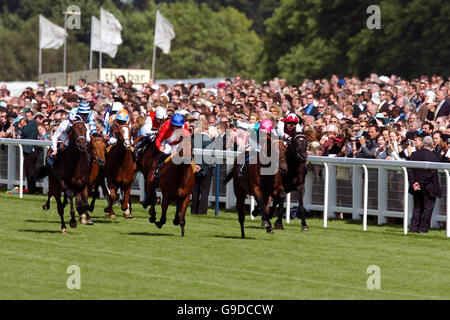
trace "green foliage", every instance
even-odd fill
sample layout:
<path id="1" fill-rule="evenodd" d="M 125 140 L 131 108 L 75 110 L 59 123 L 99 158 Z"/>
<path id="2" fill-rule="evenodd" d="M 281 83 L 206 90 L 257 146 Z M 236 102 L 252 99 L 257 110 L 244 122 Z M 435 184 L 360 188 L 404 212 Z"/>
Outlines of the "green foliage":
<path id="1" fill-rule="evenodd" d="M 171 51 L 169 55 L 164 54 L 157 48 L 156 72 L 158 78 L 166 78 L 211 77 L 228 76 L 238 73 L 250 77 L 256 73 L 256 60 L 261 51 L 261 41 L 255 32 L 251 31 L 252 23 L 244 14 L 231 7 L 221 7 L 217 12 L 205 4 L 199 5 L 193 1 L 179 3 L 161 4 L 160 11 L 174 26 L 176 37 L 171 44 Z M 91 16 L 99 17 L 100 6 L 113 13 L 123 26 L 122 35 L 123 43 L 119 47 L 114 60 L 105 54 L 102 55 L 102 66 L 125 68 L 131 67 L 144 68 L 151 68 L 152 61 L 156 6 L 153 0 L 139 1 L 131 3 L 112 0 L 83 0 L 76 2 L 82 13 L 80 30 L 69 30 L 67 65 L 67 71 L 88 69 L 89 55 Z M 1 80 L 28 80 L 36 78 L 38 62 L 38 14 L 42 14 L 54 23 L 63 26 L 64 18 L 62 13 L 73 2 L 69 0 L 58 1 L 46 0 L 38 5 L 33 0 L 20 0 L 13 3 L 0 0 L 0 26 L 5 26 L 0 31 L 0 39 L 7 44 L 4 54 L 9 60 L 0 71 Z M 58 50 L 43 50 L 42 69 L 44 73 L 62 71 L 63 47 Z M 98 53 L 94 53 L 93 67 L 98 66 Z"/>
<path id="2" fill-rule="evenodd" d="M 449 54 L 450 42 L 448 36 L 449 30 L 450 3 L 444 0 L 409 1 L 399 0 L 383 0 L 378 3 L 381 9 L 381 30 L 367 30 L 366 22 L 370 15 L 366 13 L 367 7 L 373 3 L 369 0 L 356 1 L 335 0 L 331 1 L 319 0 L 283 0 L 270 19 L 266 20 L 267 33 L 264 42 L 263 62 L 264 66 L 264 78 L 280 75 L 294 82 L 307 78 L 328 77 L 335 73 L 342 75 L 355 74 L 361 76 L 365 76 L 372 72 L 383 74 L 395 73 L 407 78 L 416 77 L 423 74 L 438 74 L 446 76 L 450 73 Z"/>

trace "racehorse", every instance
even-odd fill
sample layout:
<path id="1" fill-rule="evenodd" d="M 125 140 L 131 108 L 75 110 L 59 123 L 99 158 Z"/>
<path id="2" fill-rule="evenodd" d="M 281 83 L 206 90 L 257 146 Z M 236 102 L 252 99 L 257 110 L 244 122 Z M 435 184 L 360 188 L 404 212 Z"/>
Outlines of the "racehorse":
<path id="1" fill-rule="evenodd" d="M 70 228 L 75 228 L 77 224 L 75 217 L 75 212 L 73 206 L 73 197 L 76 196 L 76 208 L 80 216 L 81 223 L 86 224 L 93 224 L 87 211 L 88 206 L 87 197 L 87 189 L 89 174 L 89 156 L 87 151 L 86 130 L 85 124 L 81 119 L 75 121 L 68 136 L 69 140 L 69 148 L 61 150 L 58 159 L 53 167 L 46 166 L 49 179 L 49 190 L 52 190 L 52 194 L 55 198 L 57 205 L 57 209 L 61 219 L 61 229 L 63 234 L 67 233 L 66 226 L 64 220 L 64 210 L 65 204 L 61 202 L 61 192 L 64 192 L 64 196 L 68 198 L 70 203 L 70 213 L 71 217 L 70 224 Z"/>
<path id="2" fill-rule="evenodd" d="M 95 202 L 99 195 L 98 187 L 101 187 L 103 194 L 106 198 L 109 204 L 109 197 L 105 182 L 104 167 L 106 162 L 105 153 L 106 145 L 106 141 L 100 136 L 91 136 L 91 141 L 88 146 L 90 157 L 90 168 L 88 189 L 88 193 L 92 195 L 93 198 L 89 207 L 89 211 L 92 212 L 94 209 Z"/>
<path id="3" fill-rule="evenodd" d="M 303 203 L 303 199 L 305 188 L 305 177 L 308 171 L 306 163 L 307 157 L 307 150 L 308 144 L 306 136 L 302 133 L 298 133 L 288 141 L 287 150 L 287 164 L 288 170 L 282 176 L 283 182 L 283 186 L 285 193 L 296 191 L 298 195 L 298 211 L 301 215 L 302 230 L 305 231 L 309 230 L 305 218 L 305 209 Z M 281 229 L 282 227 L 282 214 L 284 201 L 278 202 L 280 206 L 277 220 L 278 226 L 281 222 Z"/>
<path id="4" fill-rule="evenodd" d="M 156 189 L 158 186 L 157 181 L 153 181 L 152 176 L 158 161 L 157 162 L 160 152 L 155 145 L 154 138 L 156 137 L 152 137 L 142 153 L 138 158 L 137 163 L 137 170 L 141 172 L 143 175 L 145 183 L 144 185 L 144 189 L 146 197 L 144 201 L 141 203 L 145 209 L 148 205 L 153 204 L 149 210 L 150 216 L 152 211 L 154 216 L 156 214 L 155 210 L 154 205 L 156 201 Z M 140 136 L 136 138 L 135 145 L 142 139 L 147 138 L 144 136 Z"/>
<path id="5" fill-rule="evenodd" d="M 180 225 L 182 237 L 185 233 L 185 216 L 190 199 L 190 196 L 194 188 L 195 179 L 194 172 L 194 166 L 192 160 L 192 146 L 189 140 L 185 138 L 178 145 L 178 151 L 168 158 L 160 171 L 160 176 L 158 180 L 153 179 L 151 171 L 146 180 L 147 188 L 147 198 L 151 207 L 149 210 L 149 222 L 154 223 L 158 228 L 162 228 L 166 221 L 166 215 L 169 204 L 175 201 L 176 205 L 176 212 L 173 221 L 173 225 Z M 156 216 L 155 205 L 156 195 L 155 190 L 159 185 L 162 195 L 162 199 L 161 206 L 162 212 L 160 220 L 156 222 Z M 157 156 L 152 167 L 154 168 L 158 160 Z M 174 160 L 177 156 L 177 161 Z"/>
<path id="6" fill-rule="evenodd" d="M 117 128 L 117 142 L 109 147 L 111 149 L 106 153 L 105 175 L 109 192 L 109 198 L 108 206 L 104 211 L 109 214 L 109 218 L 115 218 L 116 216 L 112 206 L 117 199 L 117 190 L 120 188 L 122 195 L 121 208 L 123 212 L 123 217 L 127 219 L 133 217 L 131 214 L 131 200 L 130 196 L 131 186 L 134 180 L 134 175 L 136 167 L 136 163 L 133 157 L 131 141 L 131 129 L 126 125 L 122 125 Z"/>
<path id="7" fill-rule="evenodd" d="M 283 172 L 287 171 L 286 154 L 286 149 L 283 143 L 278 140 L 273 140 L 267 135 L 266 147 L 262 149 L 267 151 L 267 155 L 263 150 L 257 154 L 256 164 L 248 164 L 243 176 L 239 176 L 239 170 L 236 158 L 233 170 L 227 176 L 223 184 L 224 186 L 232 179 L 234 179 L 233 183 L 234 187 L 234 192 L 237 199 L 236 204 L 236 208 L 238 212 L 238 217 L 241 228 L 241 237 L 245 238 L 244 226 L 245 216 L 245 199 L 248 194 L 254 197 L 262 217 L 262 224 L 266 228 L 266 232 L 273 234 L 273 230 L 268 216 L 270 203 L 273 198 L 278 198 L 282 192 L 282 180 L 279 171 Z M 261 164 L 261 152 L 263 152 L 263 155 L 271 158 L 271 150 L 276 150 L 278 155 L 277 160 L 279 165 L 275 167 L 275 171 L 270 174 L 262 174 L 262 170 L 267 166 Z"/>

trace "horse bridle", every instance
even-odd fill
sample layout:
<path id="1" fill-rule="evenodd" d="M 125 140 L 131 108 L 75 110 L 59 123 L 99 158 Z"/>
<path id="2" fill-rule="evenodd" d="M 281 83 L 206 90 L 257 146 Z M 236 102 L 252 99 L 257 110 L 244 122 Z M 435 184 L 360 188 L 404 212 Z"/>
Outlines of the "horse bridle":
<path id="1" fill-rule="evenodd" d="M 76 147 L 81 151 L 85 151 L 85 148 L 81 148 L 81 146 L 79 144 L 79 140 L 84 139 L 85 143 L 86 141 L 86 137 L 85 135 L 81 135 L 77 137 L 75 141 Z M 84 121 L 78 121 L 80 120 L 76 121 L 75 121 L 72 126 L 76 124 L 77 123 L 82 123 L 84 126 Z M 72 131 L 68 133 L 70 134 L 69 135 L 73 132 Z"/>
<path id="2" fill-rule="evenodd" d="M 300 133 L 299 133 L 295 135 L 290 141 L 291 144 L 295 143 L 294 147 L 293 148 L 295 151 L 296 158 L 299 160 L 304 161 L 306 160 L 306 150 L 304 150 L 305 151 L 303 155 L 303 151 L 303 150 L 298 150 L 298 146 L 296 142 L 294 142 L 298 139 L 301 139 L 306 141 L 306 137 L 304 134 Z"/>

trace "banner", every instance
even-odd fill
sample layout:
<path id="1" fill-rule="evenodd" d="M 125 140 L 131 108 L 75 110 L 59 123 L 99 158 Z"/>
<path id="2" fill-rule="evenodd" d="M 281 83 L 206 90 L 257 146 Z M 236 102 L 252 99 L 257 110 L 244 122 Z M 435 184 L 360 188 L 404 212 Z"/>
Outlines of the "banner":
<path id="1" fill-rule="evenodd" d="M 114 58 L 117 52 L 118 46 L 118 45 L 111 44 L 107 43 L 103 43 L 101 40 L 101 27 L 100 20 L 93 16 L 91 18 L 91 51 L 96 51 L 108 54 L 111 58 Z"/>
<path id="2" fill-rule="evenodd" d="M 40 40 L 39 47 L 41 49 L 58 49 L 64 44 L 65 38 L 67 34 L 64 29 L 53 23 L 48 20 L 41 15 L 39 15 L 39 36 Z"/>
<path id="3" fill-rule="evenodd" d="M 175 33 L 172 25 L 157 9 L 156 19 L 155 36 L 154 45 L 162 49 L 164 54 L 168 54 L 170 50 L 171 42 L 175 37 Z"/>
<path id="4" fill-rule="evenodd" d="M 113 14 L 101 8 L 100 11 L 101 36 L 101 43 L 107 44 L 120 45 L 122 42 L 121 34 L 122 26 L 118 20 L 117 20 Z"/>

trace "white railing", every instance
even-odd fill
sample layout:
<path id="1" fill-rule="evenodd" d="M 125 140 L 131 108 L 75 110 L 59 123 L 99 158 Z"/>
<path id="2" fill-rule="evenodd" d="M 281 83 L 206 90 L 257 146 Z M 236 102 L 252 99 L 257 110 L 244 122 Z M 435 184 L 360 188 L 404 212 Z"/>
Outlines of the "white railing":
<path id="1" fill-rule="evenodd" d="M 378 224 L 385 224 L 388 217 L 403 218 L 403 233 L 407 235 L 407 228 L 410 221 L 412 209 L 412 197 L 408 193 L 408 185 L 407 168 L 414 168 L 435 169 L 444 172 L 446 184 L 446 215 L 440 214 L 440 202 L 438 198 L 433 214 L 432 225 L 439 221 L 446 221 L 446 236 L 450 238 L 450 164 L 445 163 L 387 160 L 351 158 L 321 157 L 312 156 L 307 159 L 312 165 L 324 167 L 324 181 L 323 204 L 312 204 L 313 175 L 308 173 L 306 181 L 304 200 L 304 206 L 306 210 L 323 211 L 323 225 L 326 229 L 328 219 L 334 217 L 335 212 L 342 212 L 351 213 L 354 220 L 362 220 L 363 231 L 367 231 L 367 219 L 368 215 L 378 216 Z M 9 189 L 15 184 L 19 184 L 20 192 L 20 198 L 22 198 L 23 180 L 23 166 L 22 145 L 31 145 L 45 147 L 51 146 L 51 141 L 9 139 L 0 139 L 0 144 L 19 147 L 19 182 L 14 178 L 16 173 L 15 160 L 16 154 L 14 148 L 8 148 L 7 178 L 0 179 L 0 184 L 8 184 Z M 403 172 L 403 211 L 387 211 L 388 170 L 394 170 Z M 352 205 L 347 207 L 337 205 L 336 168 L 347 167 L 352 168 Z M 215 191 L 215 195 L 209 195 L 209 202 L 216 202 L 216 215 L 218 211 L 217 202 L 225 203 L 226 208 L 233 208 L 236 203 L 232 183 L 227 184 L 225 195 L 219 195 L 220 186 L 218 177 L 212 187 Z M 220 166 L 231 166 L 238 153 L 233 151 L 211 150 L 194 149 L 194 155 L 205 155 L 216 159 Z M 378 204 L 377 209 L 368 209 L 368 203 L 369 190 L 368 183 L 369 179 L 368 168 L 376 168 L 378 172 Z M 137 175 L 138 189 L 133 190 L 132 194 L 141 196 L 141 201 L 144 197 L 144 183 L 142 175 Z M 290 193 L 287 197 L 287 204 L 286 223 L 290 222 L 290 208 L 294 205 L 290 200 Z M 44 193 L 47 189 L 47 181 L 43 181 Z M 249 201 L 250 206 L 254 208 L 254 203 Z"/>

